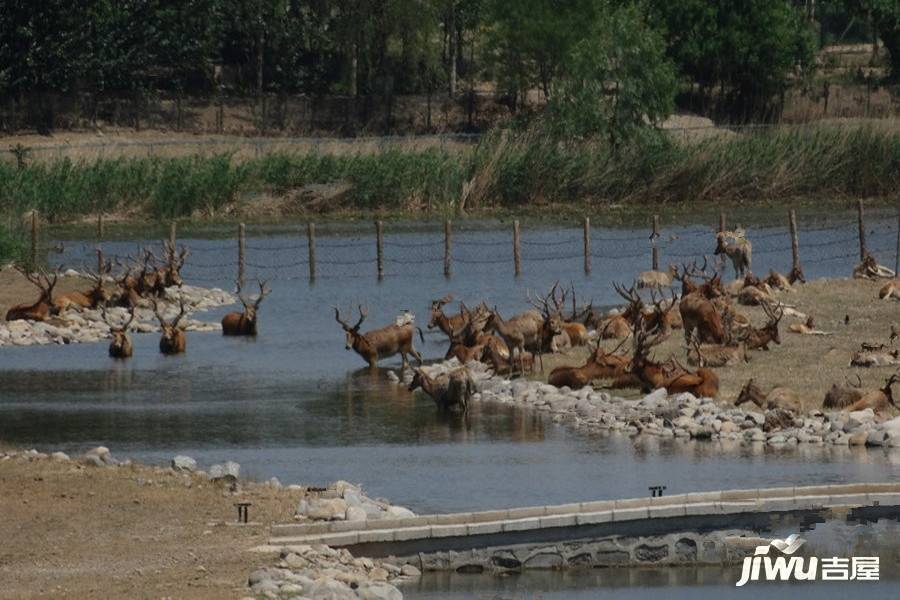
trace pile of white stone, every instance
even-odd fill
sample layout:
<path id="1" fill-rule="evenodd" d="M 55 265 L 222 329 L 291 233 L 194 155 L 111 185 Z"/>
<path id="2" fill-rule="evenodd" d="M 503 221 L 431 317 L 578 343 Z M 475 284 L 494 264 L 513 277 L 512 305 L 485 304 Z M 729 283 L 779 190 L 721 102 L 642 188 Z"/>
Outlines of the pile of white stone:
<path id="1" fill-rule="evenodd" d="M 294 520 L 303 521 L 360 521 L 382 519 L 398 519 L 416 517 L 414 513 L 407 508 L 393 505 L 383 499 L 371 499 L 363 493 L 360 487 L 343 481 L 337 481 L 322 489 L 308 487 L 302 488 L 306 496 L 299 501 Z"/>
<path id="2" fill-rule="evenodd" d="M 110 338 L 110 330 L 100 310 L 70 308 L 43 322 L 19 320 L 8 322 L 0 322 L 0 346 L 26 346 L 51 344 L 96 343 Z M 187 314 L 236 303 L 235 296 L 218 288 L 204 288 L 185 285 L 180 288 L 169 288 L 160 303 L 160 312 L 165 319 L 173 319 L 180 309 L 177 299 L 184 298 Z M 131 331 L 138 333 L 151 333 L 160 331 L 159 323 L 149 303 L 135 309 L 135 319 L 131 325 Z M 222 329 L 220 324 L 186 318 L 181 321 L 186 331 L 216 331 Z M 107 314 L 110 321 L 116 324 L 122 324 L 129 319 L 128 309 L 120 307 L 107 308 Z"/>
<path id="3" fill-rule="evenodd" d="M 417 578 L 420 574 L 419 570 L 409 564 L 401 567 L 382 561 L 365 558 L 355 558 L 345 549 L 335 549 L 322 545 L 301 545 L 283 549 L 276 567 L 263 567 L 250 574 L 248 581 L 250 591 L 258 597 L 273 598 L 297 598 L 337 600 L 402 600 L 402 594 L 394 585 Z"/>
<path id="4" fill-rule="evenodd" d="M 830 444 L 834 445 L 900 447 L 900 417 L 880 422 L 871 409 L 853 412 L 815 412 L 795 417 L 793 427 L 764 429 L 767 416 L 776 417 L 763 411 L 720 403 L 708 398 L 697 398 L 687 393 L 670 396 L 662 388 L 640 399 L 628 400 L 588 387 L 575 391 L 566 387 L 558 388 L 542 382 L 524 379 L 512 380 L 494 375 L 483 363 L 470 362 L 467 366 L 478 390 L 472 400 L 526 405 L 550 413 L 555 421 L 565 421 L 587 430 L 604 430 L 631 435 L 650 435 L 668 438 L 733 440 L 750 444 L 767 444 L 774 447 L 787 447 L 800 444 Z M 461 367 L 456 358 L 424 368 L 429 375 L 434 376 Z M 403 380 L 409 381 L 412 375 L 407 371 Z"/>

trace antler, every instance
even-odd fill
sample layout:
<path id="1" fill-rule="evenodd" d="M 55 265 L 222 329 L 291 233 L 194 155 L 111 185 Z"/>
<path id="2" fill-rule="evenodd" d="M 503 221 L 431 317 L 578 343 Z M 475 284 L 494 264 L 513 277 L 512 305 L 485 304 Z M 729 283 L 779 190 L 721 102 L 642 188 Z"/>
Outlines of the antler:
<path id="1" fill-rule="evenodd" d="M 339 310 L 337 306 L 333 307 L 335 311 L 335 319 L 342 326 L 345 331 L 352 332 L 356 332 L 359 328 L 367 316 L 368 312 L 367 308 L 364 309 L 362 305 L 358 305 L 358 309 L 360 314 L 360 318 L 354 326 L 350 327 L 345 321 L 340 318 Z"/>
<path id="2" fill-rule="evenodd" d="M 432 300 L 432 309 L 440 309 L 445 305 L 453 300 L 453 296 L 451 293 L 447 293 L 441 299 Z"/>
<path id="3" fill-rule="evenodd" d="M 270 293 L 271 293 L 271 289 L 267 287 L 267 280 L 261 280 L 257 278 L 257 282 L 259 286 L 260 290 L 259 296 L 257 298 L 254 302 L 254 308 L 258 308 L 263 299 Z"/>

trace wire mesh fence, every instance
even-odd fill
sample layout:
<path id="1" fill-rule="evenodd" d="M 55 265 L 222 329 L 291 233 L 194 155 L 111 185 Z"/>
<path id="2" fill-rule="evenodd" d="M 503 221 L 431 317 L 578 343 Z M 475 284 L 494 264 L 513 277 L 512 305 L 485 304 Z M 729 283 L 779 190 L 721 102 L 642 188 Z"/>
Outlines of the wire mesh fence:
<path id="1" fill-rule="evenodd" d="M 508 275 L 513 277 L 531 268 L 556 267 L 563 276 L 576 268 L 588 274 L 596 267 L 625 271 L 643 263 L 647 270 L 664 270 L 669 266 L 711 259 L 716 241 L 714 228 L 695 227 L 678 229 L 616 230 L 592 227 L 587 219 L 580 227 L 519 230 L 518 221 L 505 230 L 458 227 L 449 221 L 427 233 L 393 230 L 378 221 L 370 233 L 357 233 L 352 237 L 316 236 L 314 227 L 298 227 L 295 233 L 274 238 L 252 233 L 246 240 L 246 227 L 236 227 L 233 239 L 191 240 L 185 270 L 185 280 L 201 282 L 229 282 L 249 276 L 271 280 L 310 280 L 336 278 L 371 279 L 441 273 L 447 278 L 487 269 L 502 273 L 506 264 Z M 779 260 L 780 264 L 837 266 L 846 263 L 848 270 L 867 252 L 880 262 L 895 268 L 900 260 L 900 217 L 865 225 L 861 209 L 858 224 L 848 223 L 797 227 L 793 233 L 787 218 L 783 227 L 754 228 L 747 232 L 756 264 L 767 265 Z M 125 248 L 119 243 L 117 250 L 105 249 L 106 258 L 125 264 L 142 253 L 142 247 Z M 98 239 L 96 243 L 83 242 L 79 254 L 86 258 L 105 243 Z M 148 248 L 159 257 L 163 251 L 161 242 Z"/>

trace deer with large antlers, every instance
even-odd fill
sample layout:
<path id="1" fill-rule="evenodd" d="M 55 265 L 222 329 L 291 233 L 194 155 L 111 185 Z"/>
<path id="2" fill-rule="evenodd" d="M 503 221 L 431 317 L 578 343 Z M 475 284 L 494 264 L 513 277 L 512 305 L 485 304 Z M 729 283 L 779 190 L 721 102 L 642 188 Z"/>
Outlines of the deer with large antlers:
<path id="1" fill-rule="evenodd" d="M 857 401 L 843 409 L 848 412 L 871 409 L 876 413 L 885 413 L 889 411 L 891 407 L 898 408 L 894 400 L 892 390 L 893 384 L 900 380 L 900 374 L 895 373 L 886 380 L 884 386 L 880 389 L 870 391 L 866 393 Z"/>
<path id="2" fill-rule="evenodd" d="M 336 321 L 341 325 L 346 334 L 345 349 L 354 351 L 360 356 L 374 369 L 379 359 L 401 354 L 403 369 L 407 369 L 409 365 L 407 355 L 410 354 L 416 359 L 418 364 L 422 365 L 422 358 L 413 346 L 414 331 L 419 330 L 420 338 L 424 344 L 424 338 L 421 331 L 411 322 L 401 325 L 393 324 L 360 334 L 360 327 L 368 315 L 368 309 L 359 306 L 359 320 L 352 326 L 340 318 L 339 308 L 334 307 Z"/>
<path id="3" fill-rule="evenodd" d="M 158 303 L 155 299 L 151 299 L 153 310 L 160 324 L 161 334 L 159 345 L 160 352 L 165 355 L 172 355 L 184 353 L 186 349 L 186 338 L 185 333 L 180 324 L 186 313 L 186 309 L 184 298 L 180 296 L 179 301 L 179 312 L 172 321 L 166 320 L 160 312 Z"/>
<path id="4" fill-rule="evenodd" d="M 257 325 L 258 309 L 262 301 L 271 291 L 266 285 L 265 281 L 256 280 L 260 290 L 255 300 L 251 301 L 243 296 L 241 290 L 241 282 L 237 280 L 237 295 L 244 308 L 242 312 L 233 311 L 224 315 L 221 322 L 223 335 L 230 336 L 257 336 Z"/>
<path id="5" fill-rule="evenodd" d="M 616 352 L 607 352 L 599 346 L 592 352 L 585 364 L 579 367 L 567 366 L 560 366 L 553 369 L 548 378 L 548 383 L 557 387 L 568 387 L 573 390 L 581 389 L 596 379 L 610 379 L 625 374 L 628 367 L 629 358 Z"/>
<path id="6" fill-rule="evenodd" d="M 99 272 L 86 271 L 86 276 L 93 281 L 93 286 L 85 292 L 75 291 L 62 294 L 53 300 L 60 312 L 71 306 L 75 306 L 86 309 L 95 309 L 106 305 L 111 300 L 111 294 L 104 286 L 104 278 L 110 274 L 112 266 L 112 262 L 103 260 L 102 250 L 97 250 L 100 268 Z"/>
<path id="7" fill-rule="evenodd" d="M 101 305 L 102 316 L 104 320 L 109 327 L 112 338 L 108 350 L 109 357 L 120 359 L 129 358 L 133 356 L 133 346 L 132 341 L 128 333 L 129 328 L 135 317 L 135 307 L 129 308 L 129 318 L 123 323 L 115 324 L 110 320 L 105 307 Z"/>
<path id="8" fill-rule="evenodd" d="M 716 275 L 697 286 L 690 277 L 690 272 L 686 266 L 679 276 L 682 282 L 682 297 L 679 303 L 679 311 L 682 318 L 685 340 L 689 344 L 695 332 L 700 342 L 705 343 L 721 344 L 725 343 L 726 333 L 720 312 L 713 300 L 722 296 L 721 289 L 721 282 Z"/>
<path id="9" fill-rule="evenodd" d="M 783 307 L 774 308 L 768 303 L 761 305 L 768 318 L 767 323 L 762 328 L 748 327 L 744 336 L 744 340 L 747 350 L 753 350 L 760 349 L 765 351 L 769 350 L 769 344 L 773 342 L 779 345 L 781 344 L 779 329 L 779 324 L 784 314 Z"/>
<path id="10" fill-rule="evenodd" d="M 53 300 L 53 290 L 57 283 L 59 275 L 57 270 L 50 276 L 45 270 L 38 268 L 33 274 L 22 266 L 16 265 L 16 270 L 41 291 L 39 298 L 33 303 L 15 305 L 6 312 L 6 321 L 22 320 L 43 321 L 50 316 L 58 313 L 58 309 Z"/>
<path id="11" fill-rule="evenodd" d="M 566 329 L 562 314 L 567 294 L 565 290 L 560 291 L 558 281 L 546 296 L 535 300 L 528 291 L 527 298 L 534 307 L 542 312 L 543 317 L 541 327 L 541 352 L 550 352 L 555 353 L 568 349 L 573 345 Z"/>

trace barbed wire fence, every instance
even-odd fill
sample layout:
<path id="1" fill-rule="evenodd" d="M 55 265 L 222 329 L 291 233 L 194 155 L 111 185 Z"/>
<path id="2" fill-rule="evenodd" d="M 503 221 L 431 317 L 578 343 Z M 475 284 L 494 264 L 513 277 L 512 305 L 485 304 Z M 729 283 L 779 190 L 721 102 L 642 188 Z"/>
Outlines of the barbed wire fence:
<path id="1" fill-rule="evenodd" d="M 442 274 L 447 278 L 507 264 L 511 276 L 518 277 L 531 267 L 556 262 L 562 270 L 579 266 L 589 276 L 596 261 L 606 267 L 632 269 L 634 262 L 646 256 L 648 269 L 660 270 L 662 264 L 686 264 L 704 259 L 712 250 L 711 235 L 715 228 L 698 226 L 668 234 L 660 229 L 659 218 L 653 214 L 647 232 L 592 229 L 590 218 L 584 218 L 579 231 L 568 229 L 553 233 L 553 237 L 523 234 L 516 219 L 507 232 L 481 229 L 456 227 L 450 219 L 444 222 L 443 229 L 412 238 L 406 234 L 388 235 L 382 221 L 375 221 L 373 235 L 356 233 L 355 237 L 318 236 L 314 222 L 296 231 L 296 241 L 247 236 L 244 224 L 237 225 L 235 238 L 219 240 L 193 240 L 184 270 L 185 281 L 209 284 L 258 278 L 270 281 L 289 281 L 327 279 L 382 279 L 388 277 Z M 845 262 L 852 268 L 867 252 L 896 268 L 900 262 L 900 214 L 896 224 L 882 219 L 875 228 L 866 229 L 864 207 L 859 201 L 857 230 L 846 224 L 815 226 L 799 229 L 793 209 L 786 214 L 787 228 L 763 228 L 749 234 L 757 264 L 790 253 L 792 266 Z M 86 257 L 104 246 L 102 221 L 98 221 L 98 243 L 82 242 L 81 257 Z M 124 264 L 140 255 L 142 249 L 136 245 L 133 254 L 105 253 L 106 258 Z M 32 251 L 37 261 L 39 230 L 35 221 L 32 228 Z M 168 242 L 176 245 L 176 225 L 172 224 Z M 719 230 L 726 230 L 726 214 L 719 215 Z M 800 244 L 801 236 L 814 235 L 815 240 Z M 161 257 L 161 243 L 149 248 Z"/>

